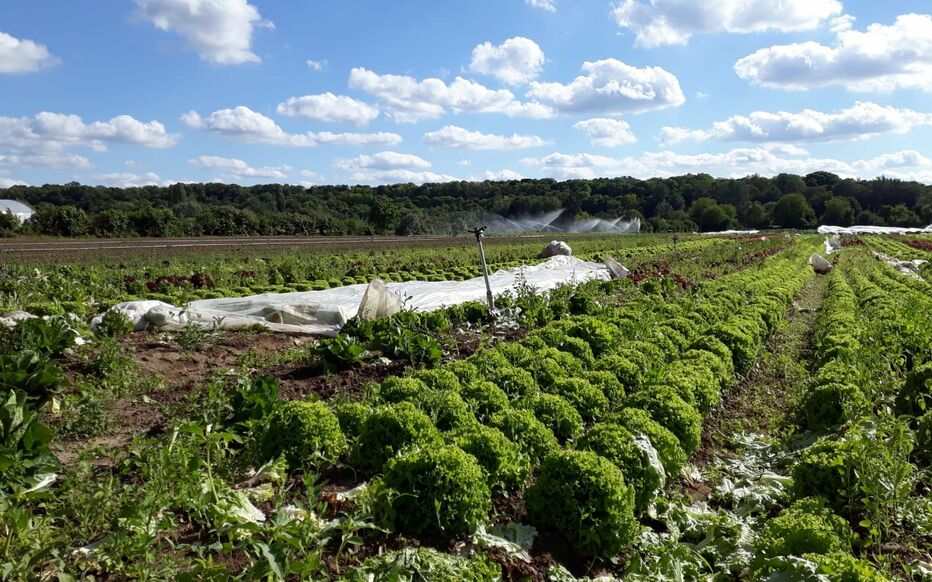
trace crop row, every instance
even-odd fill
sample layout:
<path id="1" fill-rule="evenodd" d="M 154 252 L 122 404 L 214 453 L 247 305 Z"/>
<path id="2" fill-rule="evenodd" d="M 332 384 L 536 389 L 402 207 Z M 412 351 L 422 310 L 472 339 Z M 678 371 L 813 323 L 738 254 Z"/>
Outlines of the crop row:
<path id="1" fill-rule="evenodd" d="M 306 257 L 284 255 L 269 259 L 233 262 L 219 259 L 202 264 L 191 264 L 190 271 L 176 272 L 176 268 L 152 265 L 129 270 L 75 265 L 49 267 L 43 271 L 21 268 L 6 267 L 0 274 L 0 311 L 22 310 L 39 315 L 52 315 L 68 313 L 91 315 L 122 301 L 153 299 L 179 305 L 198 299 L 248 296 L 258 294 L 323 290 L 346 285 L 363 284 L 378 276 L 389 282 L 419 280 L 436 281 L 469 279 L 480 275 L 475 248 L 450 248 L 444 249 L 406 249 L 392 252 L 322 254 Z M 606 239 L 577 241 L 581 258 L 599 260 L 611 254 L 622 260 L 636 261 L 673 250 L 673 244 L 656 244 L 630 248 L 628 239 L 612 237 Z M 489 259 L 491 271 L 540 262 L 527 248 L 528 243 L 491 246 Z M 731 244 L 720 239 L 696 239 L 678 243 L 675 248 L 684 252 L 695 252 L 717 247 L 727 247 Z M 342 274 L 328 277 L 319 276 L 326 272 Z"/>
<path id="2" fill-rule="evenodd" d="M 640 529 L 637 517 L 644 516 L 667 478 L 678 475 L 688 456 L 699 447 L 702 418 L 718 403 L 723 388 L 731 383 L 734 373 L 747 373 L 765 339 L 781 321 L 790 301 L 809 276 L 798 248 L 766 260 L 760 268 L 736 273 L 707 284 L 701 291 L 666 300 L 656 295 L 643 295 L 622 306 L 557 320 L 519 341 L 480 351 L 466 360 L 384 381 L 361 403 L 288 402 L 272 413 L 261 447 L 265 459 L 284 455 L 292 468 L 322 470 L 340 461 L 373 478 L 368 489 L 380 520 L 395 533 L 460 538 L 488 520 L 496 496 L 523 491 L 528 519 L 542 531 L 559 532 L 580 555 L 612 557 L 635 540 Z M 533 474 L 535 484 L 524 489 Z"/>
<path id="3" fill-rule="evenodd" d="M 861 238 L 866 240 L 867 246 L 876 252 L 880 252 L 899 260 L 904 260 L 923 259 L 928 260 L 932 259 L 932 243 L 918 239 L 901 239 L 888 236 L 866 236 Z M 923 243 L 928 244 L 930 248 L 923 248 Z"/>
<path id="4" fill-rule="evenodd" d="M 901 524 L 918 476 L 913 460 L 926 467 L 932 436 L 932 414 L 925 413 L 927 403 L 932 403 L 932 369 L 929 362 L 932 345 L 932 302 L 928 285 L 901 276 L 864 254 L 854 250 L 845 253 L 830 277 L 829 290 L 818 317 L 814 341 L 814 375 L 797 405 L 798 428 L 820 437 L 802 450 L 792 469 L 791 505 L 764 527 L 761 536 L 774 542 L 762 548 L 757 560 L 763 574 L 801 575 L 800 565 L 788 556 L 803 556 L 822 573 L 863 580 L 884 580 L 869 562 L 855 558 L 852 554 L 883 556 L 883 544 L 890 540 L 894 529 Z"/>

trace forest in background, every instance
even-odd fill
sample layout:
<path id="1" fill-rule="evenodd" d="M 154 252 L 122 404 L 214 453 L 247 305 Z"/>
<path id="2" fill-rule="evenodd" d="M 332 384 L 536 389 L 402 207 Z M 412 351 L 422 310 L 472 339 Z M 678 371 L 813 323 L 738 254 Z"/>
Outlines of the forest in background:
<path id="1" fill-rule="evenodd" d="M 0 236 L 27 234 L 62 236 L 130 237 L 288 235 L 461 234 L 489 214 L 513 218 L 565 210 L 555 224 L 586 218 L 641 218 L 643 231 L 717 231 L 736 228 L 809 228 L 822 224 L 848 226 L 852 224 L 923 226 L 932 223 L 932 185 L 886 178 L 867 180 L 843 179 L 829 172 L 816 172 L 803 176 L 783 174 L 768 178 L 755 175 L 737 179 L 718 179 L 704 173 L 644 180 L 627 177 L 558 181 L 549 179 L 370 186 L 360 185 L 304 186 L 275 184 L 250 186 L 216 183 L 193 183 L 125 188 L 81 185 L 75 182 L 62 185 L 18 186 L 0 190 L 0 199 L 16 199 L 37 209 L 32 218 L 23 225 L 10 214 L 0 214 Z"/>

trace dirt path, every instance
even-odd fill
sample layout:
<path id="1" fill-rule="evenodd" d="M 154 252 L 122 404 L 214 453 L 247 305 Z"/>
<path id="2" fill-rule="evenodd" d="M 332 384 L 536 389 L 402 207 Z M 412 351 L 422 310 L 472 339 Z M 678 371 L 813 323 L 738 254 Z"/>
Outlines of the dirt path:
<path id="1" fill-rule="evenodd" d="M 818 310 L 827 292 L 829 278 L 822 276 L 813 276 L 800 291 L 788 311 L 786 324 L 772 336 L 761 352 L 757 363 L 747 376 L 736 384 L 723 396 L 723 403 L 708 416 L 703 427 L 702 443 L 692 462 L 702 469 L 713 459 L 732 456 L 728 437 L 737 433 L 753 433 L 772 436 L 786 426 L 793 400 L 811 375 L 811 353 Z"/>

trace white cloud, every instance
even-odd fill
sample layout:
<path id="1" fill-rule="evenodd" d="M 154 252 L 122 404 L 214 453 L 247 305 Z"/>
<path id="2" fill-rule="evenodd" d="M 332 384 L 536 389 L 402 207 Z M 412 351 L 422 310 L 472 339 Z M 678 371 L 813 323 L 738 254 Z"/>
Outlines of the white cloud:
<path id="1" fill-rule="evenodd" d="M 615 158 L 584 153 L 572 154 L 567 154 L 556 152 L 540 158 L 527 158 L 520 160 L 522 164 L 538 168 L 545 176 L 560 179 L 590 179 L 605 174 L 608 170 L 620 166 L 622 161 Z"/>
<path id="2" fill-rule="evenodd" d="M 97 175 L 91 178 L 94 184 L 123 188 L 127 188 L 147 186 L 165 186 L 171 183 L 168 181 L 163 181 L 157 173 L 149 172 L 141 175 L 133 173 L 113 173 Z"/>
<path id="3" fill-rule="evenodd" d="M 57 152 L 51 152 L 49 153 L 18 153 L 0 154 L 0 166 L 20 167 L 23 166 L 38 166 L 54 168 L 81 169 L 86 169 L 93 168 L 93 164 L 85 157 L 80 155 Z"/>
<path id="4" fill-rule="evenodd" d="M 842 3 L 837 0 L 721 0 L 711 1 L 681 0 L 623 0 L 614 5 L 612 13 L 618 26 L 634 31 L 637 45 L 650 48 L 665 45 L 686 45 L 693 34 L 722 32 L 735 33 L 751 33 L 772 30 L 783 32 L 805 31 L 817 28 L 825 21 L 842 13 Z"/>
<path id="5" fill-rule="evenodd" d="M 432 166 L 430 162 L 416 155 L 386 151 L 371 155 L 361 155 L 351 159 L 341 159 L 334 162 L 335 167 L 348 173 L 349 179 L 355 182 L 371 184 L 445 182 L 459 180 L 456 177 L 429 171 Z"/>
<path id="6" fill-rule="evenodd" d="M 437 131 L 429 132 L 424 135 L 424 143 L 431 146 L 449 148 L 455 148 L 479 150 L 508 150 L 539 147 L 553 143 L 538 136 L 513 134 L 509 136 L 482 133 L 478 131 L 471 131 L 458 126 L 448 125 Z"/>
<path id="7" fill-rule="evenodd" d="M 503 169 L 498 171 L 485 171 L 478 180 L 483 181 L 487 180 L 490 181 L 504 181 L 521 180 L 525 178 L 523 175 L 510 169 Z"/>
<path id="8" fill-rule="evenodd" d="M 622 145 L 635 143 L 638 139 L 631 131 L 629 124 L 625 121 L 607 118 L 594 118 L 578 122 L 573 127 L 585 133 L 590 140 L 591 146 L 602 147 L 617 147 Z"/>
<path id="9" fill-rule="evenodd" d="M 88 168 L 92 166 L 87 158 L 65 152 L 69 147 L 87 147 L 96 152 L 107 151 L 107 143 L 120 143 L 155 148 L 167 148 L 176 144 L 180 137 L 176 134 L 169 134 L 159 121 L 142 122 L 126 115 L 117 116 L 109 120 L 86 123 L 78 116 L 47 112 L 41 112 L 32 117 L 0 117 L 0 163 L 7 165 L 21 165 L 78 168 Z"/>
<path id="10" fill-rule="evenodd" d="M 430 162 L 416 155 L 386 151 L 370 155 L 361 155 L 349 160 L 337 160 L 335 164 L 338 168 L 345 170 L 364 169 L 375 169 L 379 170 L 396 169 L 426 169 L 433 166 Z"/>
<path id="11" fill-rule="evenodd" d="M 143 16 L 161 30 L 175 32 L 182 36 L 201 58 L 209 62 L 225 65 L 259 62 L 261 58 L 251 51 L 252 39 L 256 26 L 274 27 L 271 22 L 263 20 L 257 8 L 245 0 L 135 0 Z"/>
<path id="12" fill-rule="evenodd" d="M 887 154 L 868 159 L 849 162 L 836 159 L 811 157 L 806 150 L 793 146 L 778 145 L 765 147 L 738 148 L 719 153 L 681 154 L 670 151 L 646 152 L 636 157 L 617 158 L 587 154 L 569 154 L 555 153 L 539 158 L 527 158 L 521 162 L 536 169 L 540 175 L 558 179 L 630 176 L 641 178 L 663 177 L 703 172 L 720 177 L 739 177 L 755 174 L 771 176 L 781 173 L 792 173 L 802 175 L 816 171 L 829 171 L 844 177 L 868 179 L 882 175 L 910 180 L 932 181 L 932 161 L 918 152 L 909 150 Z"/>
<path id="13" fill-rule="evenodd" d="M 839 85 L 856 92 L 887 92 L 899 89 L 918 89 L 932 93 L 932 14 L 908 14 L 898 16 L 893 25 L 871 24 L 864 32 L 838 27 L 834 47 L 812 42 L 777 45 L 759 50 L 737 61 L 734 68 L 739 77 L 757 85 L 788 90 L 805 90 L 816 87 Z"/>
<path id="14" fill-rule="evenodd" d="M 365 126 L 377 118 L 379 114 L 379 108 L 356 99 L 327 92 L 322 94 L 292 97 L 277 106 L 277 112 L 284 115 L 305 117 L 317 121 L 333 123 L 346 123 L 358 126 Z"/>
<path id="15" fill-rule="evenodd" d="M 26 186 L 29 185 L 25 182 L 18 180 L 2 176 L 0 176 L 0 188 L 10 188 L 14 186 Z"/>
<path id="16" fill-rule="evenodd" d="M 46 46 L 30 40 L 22 40 L 0 31 L 0 74 L 24 73 L 33 72 L 58 64 L 59 59 L 50 53 Z"/>
<path id="17" fill-rule="evenodd" d="M 320 71 L 327 67 L 328 61 L 326 60 L 318 60 L 308 59 L 305 64 L 311 69 L 315 71 Z"/>
<path id="18" fill-rule="evenodd" d="M 711 96 L 707 93 L 701 91 L 697 91 L 694 96 L 698 99 L 706 99 L 710 97 Z"/>
<path id="19" fill-rule="evenodd" d="M 513 117 L 549 118 L 559 114 L 600 113 L 612 115 L 643 112 L 681 105 L 685 100 L 677 78 L 660 67 L 636 68 L 613 58 L 582 64 L 583 74 L 567 84 L 555 82 L 531 82 L 526 96 L 530 101 L 522 102 L 508 89 L 492 90 L 479 83 L 457 76 L 450 84 L 436 77 L 419 80 L 409 76 L 381 74 L 359 67 L 352 69 L 349 80 L 349 87 L 375 95 L 382 110 L 395 122 L 412 123 L 424 119 L 438 118 L 448 113 L 502 113 Z"/>
<path id="20" fill-rule="evenodd" d="M 485 42 L 475 47 L 472 52 L 472 58 L 469 70 L 478 73 L 493 76 L 507 84 L 516 85 L 523 84 L 536 78 L 541 72 L 545 59 L 543 52 L 539 45 L 532 40 L 525 37 L 513 37 L 496 46 L 489 42 Z"/>
<path id="21" fill-rule="evenodd" d="M 582 67 L 583 74 L 568 84 L 549 82 L 532 82 L 527 95 L 542 105 L 563 114 L 584 113 L 588 112 L 610 114 L 636 113 L 681 105 L 685 100 L 677 78 L 672 74 L 659 67 L 638 68 L 612 58 L 591 62 L 585 62 Z"/>
<path id="22" fill-rule="evenodd" d="M 191 164 L 204 169 L 220 172 L 222 178 L 228 178 L 268 179 L 282 181 L 286 180 L 292 168 L 286 165 L 280 166 L 255 168 L 240 159 L 201 155 L 188 161 Z"/>
<path id="23" fill-rule="evenodd" d="M 467 159 L 463 159 L 458 161 L 457 160 L 457 165 L 467 167 L 471 165 L 472 161 Z"/>
<path id="24" fill-rule="evenodd" d="M 664 144 L 675 144 L 687 140 L 704 141 L 791 142 L 852 140 L 863 139 L 885 133 L 906 133 L 915 127 L 932 124 L 932 114 L 924 113 L 866 102 L 856 102 L 852 107 L 833 113 L 826 113 L 809 109 L 797 113 L 756 111 L 747 116 L 737 115 L 715 123 L 710 130 L 692 130 L 676 127 L 663 127 L 658 140 Z"/>
<path id="25" fill-rule="evenodd" d="M 456 113 L 498 112 L 513 116 L 523 116 L 539 118 L 548 117 L 553 114 L 548 108 L 535 104 L 520 103 L 508 89 L 493 90 L 473 81 L 458 76 L 449 84 L 439 78 L 428 78 L 420 81 L 410 76 L 379 74 L 364 68 L 358 67 L 351 70 L 349 81 L 350 88 L 363 91 L 377 97 L 383 110 L 396 122 L 411 123 L 424 119 L 439 118 L 449 111 Z"/>
<path id="26" fill-rule="evenodd" d="M 546 11 L 551 12 L 556 12 L 556 4 L 555 0 L 525 0 L 526 4 L 532 7 Z"/>
<path id="27" fill-rule="evenodd" d="M 216 133 L 228 138 L 251 143 L 261 143 L 280 146 L 303 147 L 313 147 L 323 144 L 365 146 L 389 146 L 396 145 L 402 141 L 401 135 L 393 133 L 353 133 L 309 132 L 301 134 L 293 134 L 286 132 L 271 119 L 244 106 L 239 106 L 234 108 L 215 111 L 205 118 L 193 111 L 181 115 L 182 120 L 191 127 Z"/>

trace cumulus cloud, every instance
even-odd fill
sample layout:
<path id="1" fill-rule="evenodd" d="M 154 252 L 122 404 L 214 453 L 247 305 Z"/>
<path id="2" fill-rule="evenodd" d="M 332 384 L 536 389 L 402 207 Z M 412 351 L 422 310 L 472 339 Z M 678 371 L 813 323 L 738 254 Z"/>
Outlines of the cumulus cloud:
<path id="1" fill-rule="evenodd" d="M 389 146 L 396 145 L 402 141 L 401 135 L 393 133 L 353 133 L 309 132 L 301 134 L 286 133 L 274 120 L 244 106 L 239 106 L 234 108 L 218 110 L 204 118 L 193 110 L 180 116 L 188 126 L 218 134 L 228 138 L 251 143 L 262 143 L 272 145 L 296 147 L 313 147 L 324 144 L 363 146 Z"/>
<path id="2" fill-rule="evenodd" d="M 898 16 L 892 25 L 872 24 L 863 32 L 843 27 L 836 28 L 836 40 L 833 46 L 812 42 L 777 45 L 761 49 L 737 61 L 734 68 L 739 77 L 757 85 L 788 90 L 805 90 L 816 87 L 840 85 L 857 92 L 887 92 L 899 89 L 918 89 L 932 93 L 932 14 L 906 14 Z"/>
<path id="3" fill-rule="evenodd" d="M 617 147 L 622 145 L 635 143 L 638 139 L 632 132 L 628 123 L 624 121 L 608 118 L 594 118 L 578 122 L 573 127 L 583 132 L 590 140 L 591 146 L 602 147 Z"/>
<path id="4" fill-rule="evenodd" d="M 4 175 L 0 175 L 0 188 L 10 188 L 14 186 L 24 186 L 28 185 L 27 183 L 16 179 L 10 178 Z"/>
<path id="5" fill-rule="evenodd" d="M 0 32 L 0 74 L 7 74 L 35 72 L 54 65 L 59 62 L 58 58 L 51 54 L 46 46 L 30 40 L 22 40 L 4 32 Z"/>
<path id="6" fill-rule="evenodd" d="M 555 0 L 525 0 L 526 4 L 532 7 L 546 11 L 551 12 L 556 12 L 556 4 Z"/>
<path id="7" fill-rule="evenodd" d="M 844 177 L 867 179 L 883 175 L 927 182 L 932 181 L 932 161 L 916 151 L 908 150 L 850 162 L 831 158 L 812 157 L 806 150 L 794 146 L 778 145 L 765 145 L 751 148 L 738 148 L 716 153 L 682 154 L 667 150 L 620 158 L 582 154 L 555 153 L 539 158 L 525 158 L 522 163 L 533 168 L 541 175 L 558 179 L 630 176 L 641 178 L 663 177 L 703 172 L 720 177 L 739 177 L 754 174 L 772 176 L 781 173 L 807 174 L 816 171 L 829 171 Z"/>
<path id="8" fill-rule="evenodd" d="M 503 181 L 522 180 L 526 177 L 519 173 L 510 169 L 503 169 L 498 171 L 485 171 L 479 179 L 481 181 Z"/>
<path id="9" fill-rule="evenodd" d="M 509 150 L 539 147 L 553 143 L 538 136 L 513 134 L 510 136 L 482 133 L 478 131 L 472 131 L 453 125 L 448 125 L 437 131 L 429 132 L 424 135 L 424 144 L 437 147 L 479 150 Z"/>
<path id="10" fill-rule="evenodd" d="M 475 47 L 472 52 L 472 59 L 469 69 L 473 72 L 493 76 L 505 83 L 513 85 L 523 84 L 536 78 L 541 72 L 545 59 L 544 53 L 538 44 L 526 37 L 513 37 L 496 46 L 489 42 L 485 42 Z"/>
<path id="11" fill-rule="evenodd" d="M 419 80 L 409 76 L 376 73 L 364 68 L 352 68 L 349 79 L 349 87 L 366 92 L 378 98 L 381 106 L 390 118 L 400 123 L 412 123 L 424 119 L 438 118 L 450 111 L 454 113 L 474 113 L 491 112 L 502 113 L 512 116 L 522 116 L 538 118 L 550 117 L 552 113 L 549 109 L 537 104 L 522 103 L 507 89 L 493 90 L 473 81 L 458 76 L 449 84 L 438 78 Z"/>
<path id="12" fill-rule="evenodd" d="M 513 117 L 550 118 L 560 114 L 599 113 L 612 115 L 643 112 L 681 105 L 685 100 L 677 78 L 660 67 L 638 68 L 611 58 L 582 64 L 583 73 L 568 84 L 556 82 L 531 82 L 525 96 L 527 101 L 521 101 L 508 89 L 495 90 L 459 76 L 449 83 L 437 78 L 418 79 L 408 76 L 376 73 L 360 66 L 351 70 L 349 87 L 371 94 L 379 100 L 379 105 L 389 118 L 402 123 L 412 123 L 424 119 L 438 118 L 448 113 L 502 113 Z"/>
<path id="13" fill-rule="evenodd" d="M 245 179 L 266 179 L 282 181 L 286 179 L 292 168 L 286 165 L 271 167 L 252 167 L 241 159 L 202 155 L 189 160 L 191 164 L 203 169 L 219 172 L 221 178 Z"/>
<path id="14" fill-rule="evenodd" d="M 430 162 L 416 155 L 387 151 L 369 155 L 361 155 L 351 159 L 345 160 L 339 160 L 334 164 L 339 168 L 344 170 L 365 169 L 387 170 L 390 169 L 426 169 L 432 166 Z"/>
<path id="15" fill-rule="evenodd" d="M 273 27 L 272 23 L 263 19 L 256 7 L 245 0 L 135 0 L 142 16 L 161 30 L 174 32 L 183 37 L 202 59 L 212 63 L 228 65 L 257 62 L 262 59 L 251 50 L 252 39 L 256 26 Z"/>
<path id="16" fill-rule="evenodd" d="M 703 141 L 792 142 L 853 140 L 868 138 L 883 133 L 906 133 L 918 126 L 932 125 L 932 114 L 924 113 L 866 102 L 856 102 L 853 106 L 833 113 L 827 113 L 809 109 L 797 113 L 756 111 L 747 116 L 737 115 L 715 123 L 709 130 L 693 130 L 676 127 L 665 127 L 660 130 L 659 142 L 669 145 L 689 140 Z"/>
<path id="17" fill-rule="evenodd" d="M 153 172 L 149 172 L 144 174 L 139 174 L 123 172 L 124 173 L 111 173 L 92 176 L 91 181 L 95 184 L 123 188 L 127 188 L 147 186 L 162 186 L 169 185 L 170 182 L 162 180 L 159 175 Z"/>
<path id="18" fill-rule="evenodd" d="M 284 115 L 305 117 L 317 121 L 332 123 L 345 123 L 360 126 L 365 126 L 377 118 L 379 114 L 379 108 L 348 96 L 336 95 L 331 92 L 321 94 L 292 97 L 277 106 L 277 112 Z"/>
<path id="19" fill-rule="evenodd" d="M 613 168 L 619 167 L 623 162 L 618 159 L 610 157 L 585 153 L 567 154 L 557 152 L 538 158 L 527 158 L 520 160 L 522 164 L 535 167 L 545 176 L 560 179 L 589 179 L 604 175 Z"/>
<path id="20" fill-rule="evenodd" d="M 317 60 L 309 59 L 305 61 L 309 68 L 315 71 L 319 71 L 323 70 L 326 66 L 328 62 L 327 60 Z"/>
<path id="21" fill-rule="evenodd" d="M 825 21 L 842 13 L 842 3 L 837 0 L 784 0 L 777 2 L 770 0 L 719 0 L 712 2 L 697 2 L 693 0 L 623 0 L 614 5 L 612 15 L 619 26 L 634 31 L 637 45 L 650 48 L 665 45 L 686 45 L 693 34 L 722 32 L 735 33 L 751 33 L 773 30 L 783 32 L 805 31 L 817 28 Z"/>
<path id="22" fill-rule="evenodd" d="M 351 159 L 340 159 L 335 161 L 335 167 L 347 173 L 351 181 L 370 184 L 446 182 L 459 180 L 456 177 L 429 171 L 432 166 L 430 162 L 416 155 L 386 151 L 371 155 L 361 155 Z"/>
<path id="23" fill-rule="evenodd" d="M 46 153 L 12 153 L 4 154 L 0 153 L 0 166 L 18 167 L 29 166 L 36 166 L 67 169 L 86 169 L 93 168 L 93 164 L 84 156 L 60 152 L 50 152 Z"/>
<path id="24" fill-rule="evenodd" d="M 672 74 L 659 67 L 638 68 L 611 58 L 592 62 L 585 62 L 582 67 L 583 74 L 567 84 L 552 82 L 532 82 L 527 95 L 539 104 L 564 114 L 587 113 L 620 114 L 636 113 L 678 106 L 684 103 L 685 99 L 677 78 Z"/>
<path id="25" fill-rule="evenodd" d="M 97 152 L 108 151 L 107 143 L 120 143 L 153 148 L 167 148 L 177 144 L 179 135 L 168 133 L 163 124 L 157 121 L 143 122 L 127 115 L 117 116 L 107 121 L 84 122 L 79 116 L 48 112 L 41 112 L 32 117 L 0 117 L 0 163 L 7 165 L 21 165 L 69 168 L 88 168 L 92 166 L 87 158 L 67 152 L 68 148 L 82 146 Z"/>

